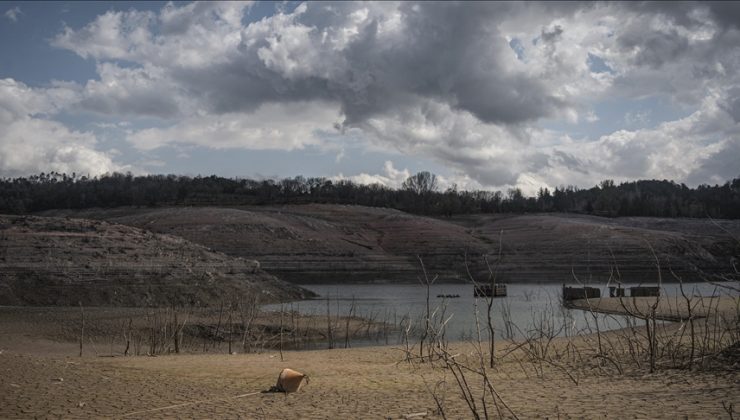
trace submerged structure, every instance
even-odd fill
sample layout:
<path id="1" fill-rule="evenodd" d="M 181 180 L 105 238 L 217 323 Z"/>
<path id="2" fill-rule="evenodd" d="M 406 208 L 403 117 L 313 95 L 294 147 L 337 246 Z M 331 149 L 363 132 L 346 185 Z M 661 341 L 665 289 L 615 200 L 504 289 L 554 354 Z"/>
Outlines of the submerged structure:
<path id="1" fill-rule="evenodd" d="M 586 299 L 599 298 L 601 297 L 601 293 L 600 289 L 592 287 L 568 287 L 564 285 L 562 295 L 564 301 L 568 301 L 580 299 Z"/>
<path id="2" fill-rule="evenodd" d="M 654 286 L 640 286 L 636 287 L 630 287 L 630 297 L 643 297 L 656 296 L 654 297 L 660 296 L 660 287 Z"/>
<path id="3" fill-rule="evenodd" d="M 497 284 L 493 285 L 476 285 L 474 288 L 474 297 L 503 297 L 507 296 L 507 289 L 505 284 Z"/>
<path id="4" fill-rule="evenodd" d="M 573 300 L 584 299 L 592 299 L 601 297 L 601 291 L 599 288 L 591 287 L 570 287 L 563 285 L 562 297 L 565 302 Z M 660 296 L 660 287 L 654 286 L 637 286 L 633 287 L 629 287 L 629 297 L 655 297 Z M 618 298 L 627 297 L 625 288 L 621 287 L 609 286 L 609 298 Z"/>

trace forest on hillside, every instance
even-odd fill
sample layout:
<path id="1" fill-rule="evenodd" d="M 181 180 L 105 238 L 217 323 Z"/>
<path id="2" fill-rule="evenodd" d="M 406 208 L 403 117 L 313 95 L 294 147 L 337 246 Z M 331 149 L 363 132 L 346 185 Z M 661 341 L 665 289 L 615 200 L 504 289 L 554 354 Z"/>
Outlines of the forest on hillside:
<path id="1" fill-rule="evenodd" d="M 665 180 L 641 180 L 616 184 L 608 179 L 591 188 L 583 189 L 573 186 L 563 186 L 550 190 L 544 187 L 533 197 L 525 196 L 519 188 L 506 191 L 462 191 L 455 188 L 439 189 L 435 174 L 421 172 L 409 177 L 398 190 L 377 184 L 371 185 L 357 184 L 347 180 L 336 181 L 325 178 L 308 178 L 300 176 L 278 180 L 259 180 L 206 176 L 147 175 L 143 176 L 117 173 L 96 177 L 70 175 L 53 172 L 26 177 L 0 179 L 0 213 L 21 214 L 53 209 L 73 209 L 128 206 L 272 205 L 316 203 L 345 204 L 392 208 L 412 213 L 439 216 L 478 213 L 514 213 L 557 212 L 591 214 L 610 217 L 625 216 L 719 218 L 740 219 L 740 177 L 719 185 L 701 185 L 695 188 Z"/>

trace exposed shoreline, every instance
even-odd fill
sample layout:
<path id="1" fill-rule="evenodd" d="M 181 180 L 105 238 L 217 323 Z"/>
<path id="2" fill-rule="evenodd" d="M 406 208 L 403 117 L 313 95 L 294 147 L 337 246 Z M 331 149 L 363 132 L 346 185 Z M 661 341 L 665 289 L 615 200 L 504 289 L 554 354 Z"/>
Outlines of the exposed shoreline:
<path id="1" fill-rule="evenodd" d="M 638 297 L 581 299 L 568 302 L 568 308 L 607 314 L 631 316 L 641 319 L 649 318 L 653 316 L 658 320 L 674 322 L 702 319 L 709 317 L 717 317 L 740 309 L 740 299 L 736 297 L 718 296 L 693 296 L 686 298 L 682 296 L 663 296 L 661 297 Z M 656 307 L 653 315 L 652 306 Z"/>
<path id="2" fill-rule="evenodd" d="M 441 368 L 441 362 L 406 362 L 404 345 L 325 350 L 286 351 L 268 350 L 247 354 L 185 354 L 150 357 L 94 357 L 87 343 L 85 356 L 78 357 L 78 342 L 43 336 L 44 318 L 33 315 L 20 320 L 38 327 L 7 334 L 11 322 L 0 323 L 0 370 L 4 378 L 0 385 L 0 417 L 9 418 L 42 416 L 86 418 L 117 417 L 139 412 L 137 416 L 149 418 L 193 417 L 302 418 L 408 418 L 409 414 L 441 419 L 433 394 L 442 400 L 447 418 L 470 418 L 470 411 L 462 399 L 449 370 Z M 654 374 L 632 362 L 627 353 L 620 353 L 622 343 L 634 333 L 628 330 L 530 341 L 496 341 L 497 365 L 488 373 L 501 399 L 519 418 L 552 417 L 722 418 L 738 412 L 740 405 L 740 358 L 724 351 L 707 357 L 693 369 L 671 369 L 662 358 Z M 311 381 L 301 392 L 287 396 L 260 392 L 275 384 L 278 372 L 286 366 L 309 375 Z M 447 350 L 460 362 L 476 366 L 480 349 L 475 342 L 451 342 Z M 658 330 L 661 337 L 669 337 L 681 328 L 679 322 Z M 596 357 L 598 344 L 612 363 Z M 546 349 L 547 356 L 540 360 L 531 356 Z M 418 343 L 411 342 L 411 354 L 419 353 Z M 471 389 L 475 396 L 480 394 L 477 379 Z M 703 334 L 703 321 L 697 324 L 697 335 Z M 729 301 L 712 307 L 730 308 Z"/>

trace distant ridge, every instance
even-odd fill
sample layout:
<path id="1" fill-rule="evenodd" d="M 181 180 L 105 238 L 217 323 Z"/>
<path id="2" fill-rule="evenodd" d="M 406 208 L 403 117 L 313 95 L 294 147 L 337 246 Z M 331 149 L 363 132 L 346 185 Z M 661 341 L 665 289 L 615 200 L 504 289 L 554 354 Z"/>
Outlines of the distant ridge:
<path id="1" fill-rule="evenodd" d="M 233 179 L 215 176 L 199 177 L 154 175 L 138 176 L 116 173 L 95 178 L 79 177 L 52 172 L 24 178 L 0 179 L 0 213 L 23 214 L 53 209 L 113 208 L 123 206 L 213 206 L 315 204 L 345 204 L 396 209 L 415 214 L 446 216 L 465 214 L 521 214 L 538 212 L 587 214 L 611 217 L 679 217 L 740 219 L 740 177 L 719 185 L 700 185 L 694 188 L 668 180 L 639 180 L 616 184 L 611 180 L 605 180 L 593 187 L 559 186 L 553 189 L 540 188 L 534 197 L 526 197 L 518 187 L 502 191 L 460 191 L 453 187 L 441 192 L 436 183 L 436 176 L 425 171 L 408 177 L 400 190 L 377 184 L 370 185 L 356 184 L 348 180 L 297 177 L 278 180 Z"/>

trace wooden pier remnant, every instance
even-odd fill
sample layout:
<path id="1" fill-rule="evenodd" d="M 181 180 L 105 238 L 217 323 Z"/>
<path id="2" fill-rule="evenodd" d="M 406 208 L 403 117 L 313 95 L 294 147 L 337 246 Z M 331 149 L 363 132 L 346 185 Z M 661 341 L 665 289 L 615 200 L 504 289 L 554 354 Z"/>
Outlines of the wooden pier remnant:
<path id="1" fill-rule="evenodd" d="M 599 298 L 601 297 L 601 293 L 600 289 L 592 287 L 569 287 L 563 286 L 563 300 L 568 301 L 580 299 L 586 299 Z"/>
<path id="2" fill-rule="evenodd" d="M 654 297 L 660 296 L 660 287 L 654 286 L 640 286 L 636 287 L 630 287 L 630 297 L 643 297 L 656 296 Z"/>
<path id="3" fill-rule="evenodd" d="M 497 284 L 492 287 L 491 285 L 476 285 L 474 289 L 474 297 L 503 297 L 507 296 L 507 289 L 505 284 Z"/>

